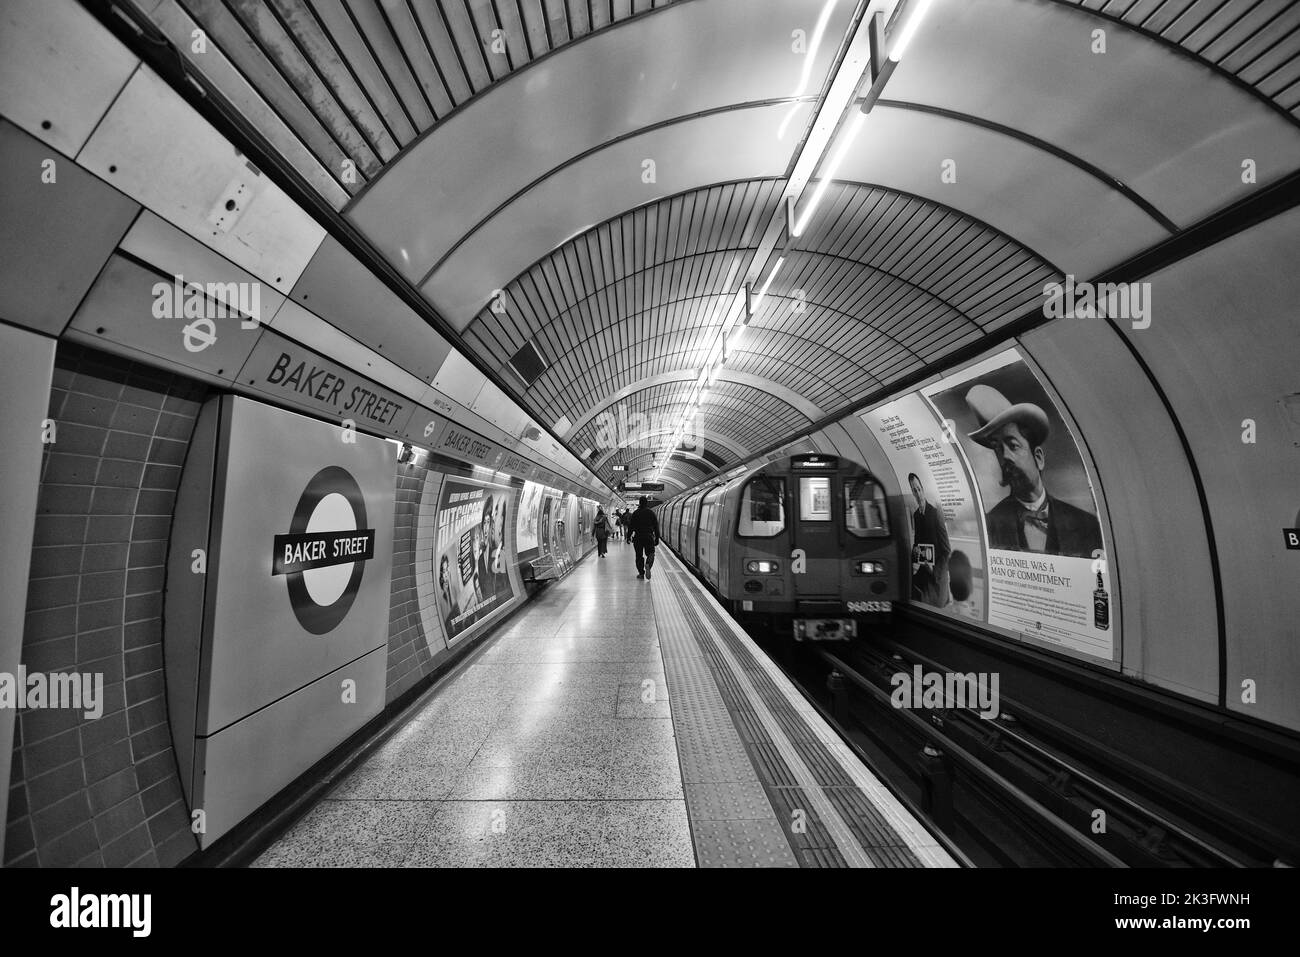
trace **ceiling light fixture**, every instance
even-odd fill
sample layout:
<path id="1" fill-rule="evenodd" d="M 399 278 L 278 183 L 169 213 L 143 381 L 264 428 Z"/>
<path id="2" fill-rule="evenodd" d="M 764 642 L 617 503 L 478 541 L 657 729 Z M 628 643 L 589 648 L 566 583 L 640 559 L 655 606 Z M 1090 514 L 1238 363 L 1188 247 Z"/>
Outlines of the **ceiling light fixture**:
<path id="1" fill-rule="evenodd" d="M 785 261 L 785 257 L 779 257 L 753 302 L 753 310 L 757 310 L 780 269 Z"/>
<path id="2" fill-rule="evenodd" d="M 803 232 L 822 199 L 840 166 L 845 159 L 865 120 L 865 114 L 859 111 L 854 113 L 842 135 L 839 147 L 833 155 L 819 182 L 813 195 L 792 230 L 792 236 L 800 236 Z"/>
<path id="3" fill-rule="evenodd" d="M 909 0 L 908 4 L 909 8 L 906 22 L 902 26 L 898 38 L 892 46 L 888 55 L 889 59 L 896 63 L 900 62 L 905 51 L 911 42 L 932 1 L 933 0 Z"/>

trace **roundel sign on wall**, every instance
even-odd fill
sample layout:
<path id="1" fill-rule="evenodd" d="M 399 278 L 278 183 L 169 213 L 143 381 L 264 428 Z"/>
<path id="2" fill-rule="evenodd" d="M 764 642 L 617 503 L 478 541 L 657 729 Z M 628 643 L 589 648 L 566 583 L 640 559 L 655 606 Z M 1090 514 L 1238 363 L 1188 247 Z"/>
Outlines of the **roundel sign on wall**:
<path id="1" fill-rule="evenodd" d="M 366 562 L 374 557 L 375 530 L 368 527 L 364 496 L 354 477 L 342 467 L 330 466 L 319 471 L 308 483 L 298 502 L 287 534 L 277 534 L 274 538 L 273 576 L 285 575 L 292 608 L 300 624 L 311 634 L 323 635 L 337 627 L 349 612 L 360 587 Z"/>

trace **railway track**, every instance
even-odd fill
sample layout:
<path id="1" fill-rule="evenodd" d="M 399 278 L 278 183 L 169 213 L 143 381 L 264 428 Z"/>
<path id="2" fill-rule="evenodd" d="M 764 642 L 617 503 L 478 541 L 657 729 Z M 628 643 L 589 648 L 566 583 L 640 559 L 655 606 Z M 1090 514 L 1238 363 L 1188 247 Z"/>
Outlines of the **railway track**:
<path id="1" fill-rule="evenodd" d="M 1276 846 L 1260 839 L 1269 829 L 1238 820 L 1226 820 L 1214 799 L 1188 800 L 1185 789 L 1135 786 L 1131 777 L 1080 755 L 1073 733 L 1015 699 L 1002 694 L 997 718 L 981 717 L 976 707 L 943 706 L 918 709 L 895 706 L 896 675 L 947 671 L 937 662 L 890 642 L 791 646 L 765 640 L 776 659 L 861 756 L 894 788 L 906 794 L 979 866 L 1235 868 L 1272 866 L 1280 857 Z"/>

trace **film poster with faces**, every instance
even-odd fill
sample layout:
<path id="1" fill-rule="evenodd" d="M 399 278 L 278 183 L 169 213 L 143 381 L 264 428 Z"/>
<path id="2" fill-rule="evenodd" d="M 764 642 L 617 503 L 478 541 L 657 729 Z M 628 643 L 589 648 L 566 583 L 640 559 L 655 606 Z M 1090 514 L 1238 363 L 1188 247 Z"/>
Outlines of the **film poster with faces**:
<path id="1" fill-rule="evenodd" d="M 517 519 L 516 533 L 517 549 L 521 555 L 539 547 L 539 532 L 540 504 L 545 488 L 539 483 L 526 480 L 522 491 Z"/>
<path id="2" fill-rule="evenodd" d="M 912 393 L 860 416 L 885 450 L 904 495 L 909 517 L 911 571 L 910 601 L 927 605 L 946 615 L 977 622 L 987 621 L 987 581 L 980 514 L 965 462 L 952 443 L 945 439 L 942 423 L 922 394 Z"/>
<path id="3" fill-rule="evenodd" d="M 442 483 L 434 547 L 433 566 L 440 611 L 448 640 L 452 641 L 475 623 L 491 615 L 515 597 L 509 573 L 506 531 L 516 490 L 508 486 L 475 480 L 449 477 Z"/>
<path id="4" fill-rule="evenodd" d="M 929 604 L 945 613 L 979 620 L 1017 639 L 1100 660 L 1113 661 L 1118 643 L 1118 621 L 1111 604 L 1113 590 L 1094 490 L 1080 450 L 1056 403 L 1018 352 L 1012 348 L 893 403 L 898 421 L 870 423 L 891 455 L 912 512 L 913 600 Z M 961 600 L 969 567 L 970 597 Z M 941 568 L 945 537 L 949 546 L 945 570 Z M 917 506 L 917 478 L 926 506 Z M 933 543 L 934 565 L 928 563 Z"/>

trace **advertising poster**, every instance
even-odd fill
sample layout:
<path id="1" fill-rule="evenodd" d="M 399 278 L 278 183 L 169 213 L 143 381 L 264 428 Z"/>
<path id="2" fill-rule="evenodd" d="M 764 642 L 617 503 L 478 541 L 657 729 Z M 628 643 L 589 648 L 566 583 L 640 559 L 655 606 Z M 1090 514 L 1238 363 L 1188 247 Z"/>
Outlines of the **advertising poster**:
<path id="1" fill-rule="evenodd" d="M 921 603 L 947 615 L 979 622 L 986 621 L 987 582 L 978 498 L 974 496 L 966 463 L 952 442 L 946 439 L 942 424 L 927 401 L 920 394 L 911 394 L 860 416 L 885 449 L 908 505 L 911 561 L 911 601 Z"/>
<path id="2" fill-rule="evenodd" d="M 441 488 L 434 546 L 433 567 L 438 589 L 438 602 L 448 640 L 452 641 L 476 622 L 487 617 L 510 601 L 514 594 L 507 565 L 508 557 L 505 535 L 514 489 L 508 486 L 468 479 L 447 477 Z"/>
<path id="3" fill-rule="evenodd" d="M 1105 547 L 1094 492 L 1075 439 L 1045 388 L 1015 350 L 1006 351 L 923 390 L 939 415 L 941 429 L 953 438 L 968 464 L 981 504 L 988 563 L 988 623 L 1017 637 L 1107 660 L 1113 660 L 1117 625 L 1110 608 L 1111 584 L 1105 562 Z"/>
<path id="4" fill-rule="evenodd" d="M 539 520 L 540 526 L 540 548 L 542 557 L 550 556 L 553 550 L 552 541 L 552 517 L 555 500 L 550 494 L 544 494 L 541 503 Z"/>
<path id="5" fill-rule="evenodd" d="M 539 546 L 539 532 L 538 528 L 540 505 L 544 487 L 539 482 L 525 481 L 521 496 L 517 519 L 517 550 L 522 554 Z"/>

